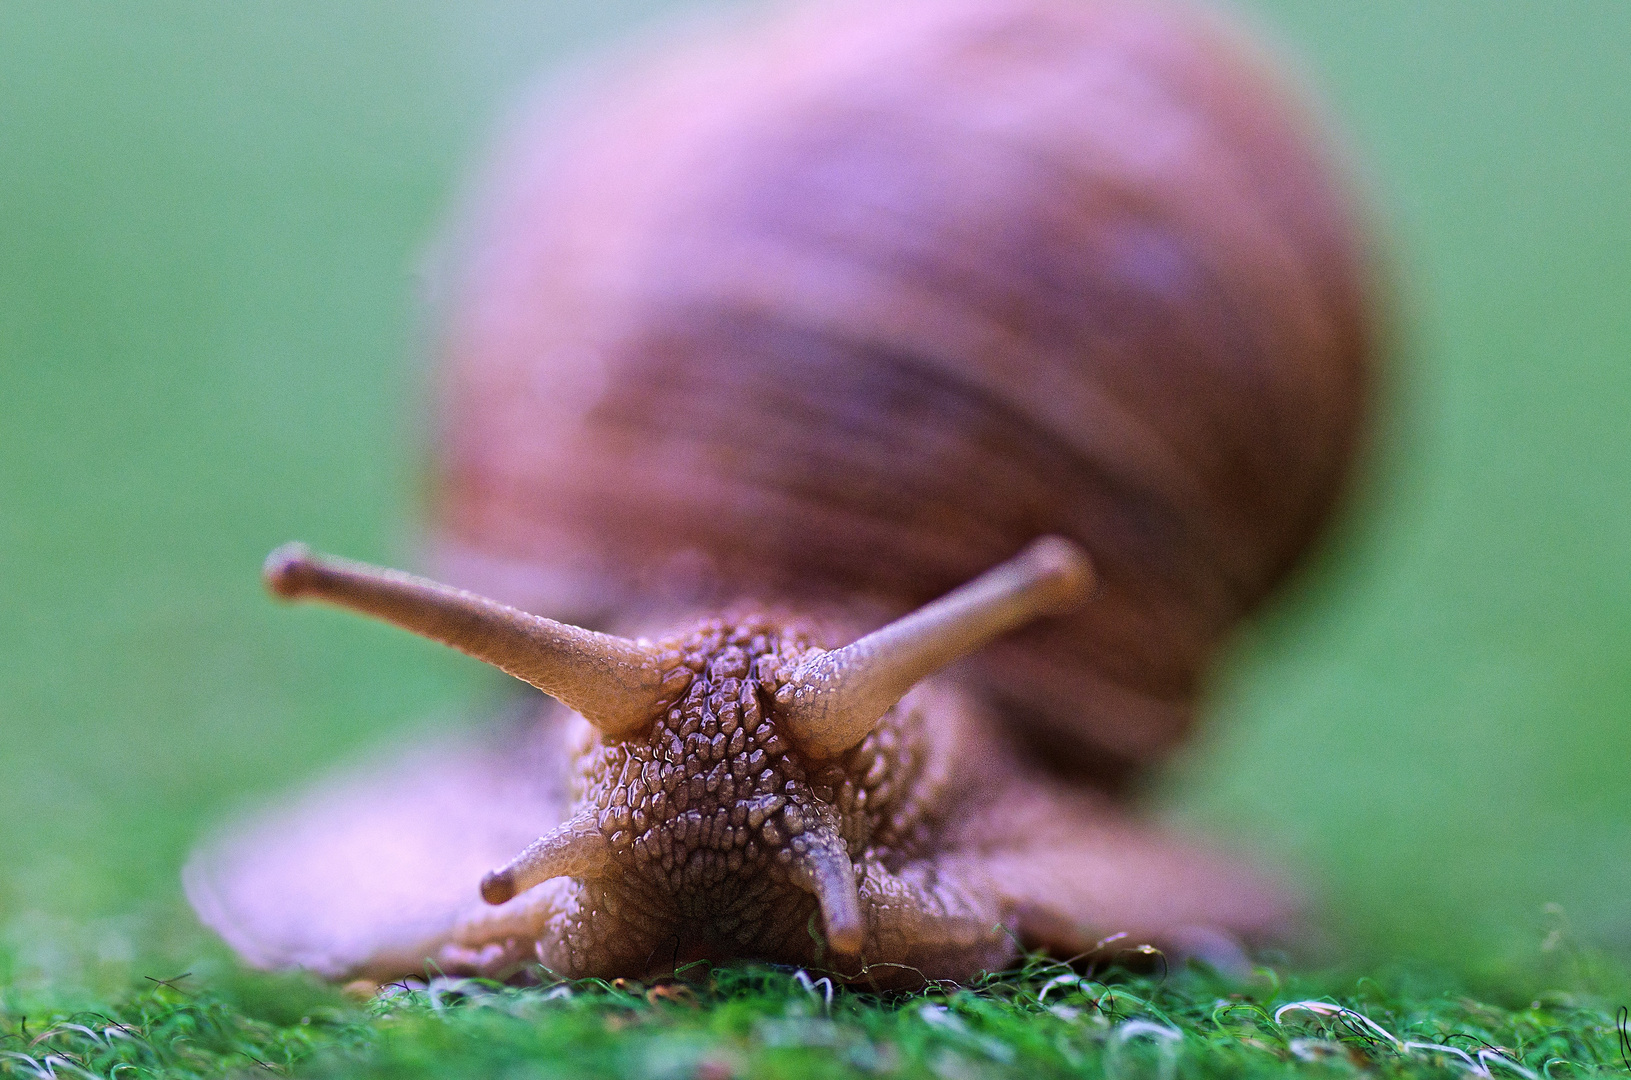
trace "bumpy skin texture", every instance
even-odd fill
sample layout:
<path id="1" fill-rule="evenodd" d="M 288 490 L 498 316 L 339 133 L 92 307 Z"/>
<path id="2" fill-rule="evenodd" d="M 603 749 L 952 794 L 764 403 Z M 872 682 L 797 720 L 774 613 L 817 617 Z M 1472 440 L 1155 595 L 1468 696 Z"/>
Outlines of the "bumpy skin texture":
<path id="1" fill-rule="evenodd" d="M 692 676 L 683 701 L 623 742 L 554 707 L 499 739 L 392 765 L 363 786 L 342 777 L 267 820 L 204 846 L 188 870 L 189 895 L 204 918 L 255 963 L 379 977 L 441 966 L 506 977 L 538 961 L 566 976 L 660 974 L 689 959 L 747 957 L 826 967 L 878 986 L 975 975 L 1031 944 L 1072 956 L 1109 935 L 1174 947 L 1283 929 L 1291 905 L 1246 869 L 1133 819 L 1121 795 L 1189 733 L 1207 666 L 1227 634 L 1283 579 L 1325 522 L 1356 454 L 1375 349 L 1375 296 L 1364 229 L 1310 122 L 1250 51 L 1205 16 L 1121 0 L 837 0 L 656 52 L 523 118 L 446 249 L 439 449 L 432 483 L 437 577 L 528 610 L 595 629 L 670 630 Z M 1093 556 L 1100 586 L 1092 604 L 1023 628 L 915 688 L 854 751 L 818 761 L 779 728 L 771 699 L 788 661 L 810 643 L 842 644 L 961 585 L 1045 533 L 1070 538 Z M 562 827 L 597 829 L 612 854 L 491 908 L 476 899 L 479 877 L 541 835 Z M 821 873 L 854 876 L 860 899 L 858 943 L 827 925 Z M 695 611 L 736 611 L 722 622 L 686 623 Z"/>
<path id="2" fill-rule="evenodd" d="M 1182 949 L 1214 930 L 1249 939 L 1286 927 L 1292 905 L 1268 880 L 1130 825 L 1105 802 L 1040 776 L 993 738 L 989 718 L 949 677 L 920 684 L 859 746 L 829 761 L 803 755 L 775 719 L 774 692 L 813 641 L 809 631 L 776 617 L 712 619 L 663 643 L 683 655 L 693 678 L 682 698 L 643 735 L 609 740 L 581 724 L 571 819 L 592 819 L 613 848 L 611 863 L 592 877 L 553 879 L 501 906 L 467 914 L 438 956 L 442 967 L 504 977 L 534 962 L 565 976 L 661 975 L 688 961 L 752 958 L 823 968 L 878 987 L 914 986 L 926 979 L 963 979 L 1007 964 L 1023 945 L 1079 954 L 1115 932 Z M 836 851 L 858 883 L 864 933 L 859 950 L 834 950 L 827 942 L 807 863 L 812 851 Z"/>
<path id="3" fill-rule="evenodd" d="M 915 966 L 934 977 L 962 976 L 1003 960 L 1013 951 L 1000 908 L 936 866 L 975 787 L 968 734 L 955 704 L 926 686 L 915 692 L 856 748 L 830 761 L 801 755 L 773 717 L 774 692 L 811 643 L 809 637 L 767 619 L 710 620 L 674 640 L 694 677 L 683 698 L 645 733 L 622 741 L 589 734 L 577 765 L 575 818 L 590 812 L 613 849 L 612 865 L 593 880 L 547 883 L 496 911 L 471 918 L 458 932 L 466 947 L 504 941 L 502 952 L 465 956 L 478 967 L 503 966 L 514 939 L 536 939 L 536 958 L 558 973 L 609 976 L 669 968 L 675 960 L 761 958 L 790 963 L 877 961 Z M 866 933 L 856 958 L 831 956 L 822 938 L 820 914 L 806 857 L 827 848 L 852 865 L 861 891 Z"/>
<path id="4" fill-rule="evenodd" d="M 662 976 L 693 960 L 760 959 L 821 969 L 876 988 L 909 987 L 1001 968 L 1024 946 L 1080 955 L 1117 933 L 1121 944 L 1216 951 L 1221 940 L 1250 941 L 1286 931 L 1295 909 L 1288 893 L 1251 869 L 1134 821 L 1105 797 L 1049 776 L 1002 738 L 985 705 L 951 672 L 919 683 L 856 748 L 828 760 L 805 754 L 776 721 L 774 690 L 811 643 L 837 644 L 853 635 L 779 613 L 705 620 L 665 641 L 692 677 L 678 702 L 642 733 L 611 740 L 561 706 L 543 701 L 497 732 L 443 737 L 429 749 L 323 783 L 295 803 L 225 832 L 196 852 L 185 873 L 188 896 L 203 919 L 257 967 L 304 967 L 333 978 L 391 978 L 436 969 L 512 979 L 545 968 L 560 976 Z M 495 907 L 477 899 L 477 880 L 539 835 L 586 820 L 609 842 L 612 857 L 589 873 L 546 881 Z M 857 884 L 862 932 L 857 948 L 833 949 L 810 868 L 823 862 Z"/>

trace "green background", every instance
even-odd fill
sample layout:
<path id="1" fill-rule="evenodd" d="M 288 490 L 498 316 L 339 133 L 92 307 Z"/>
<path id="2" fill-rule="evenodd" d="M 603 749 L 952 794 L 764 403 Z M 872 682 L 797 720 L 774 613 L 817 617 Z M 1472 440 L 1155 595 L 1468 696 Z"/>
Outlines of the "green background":
<path id="1" fill-rule="evenodd" d="M 277 791 L 401 729 L 446 722 L 504 689 L 475 664 L 363 620 L 269 603 L 256 574 L 267 549 L 294 536 L 358 557 L 411 563 L 425 410 L 420 262 L 460 179 L 503 109 L 533 73 L 685 4 L 629 0 L 352 3 L 10 0 L 0 5 L 0 927 L 178 905 L 177 868 L 198 831 L 245 799 Z M 1399 351 L 1368 481 L 1345 528 L 1282 604 L 1246 636 L 1217 680 L 1213 723 L 1155 793 L 1169 814 L 1251 835 L 1306 868 L 1353 943 L 1472 958 L 1540 938 L 1542 903 L 1558 902 L 1581 935 L 1631 947 L 1631 438 L 1631 3 L 1262 2 L 1248 12 L 1294 56 L 1346 130 L 1385 224 L 1400 308 Z"/>

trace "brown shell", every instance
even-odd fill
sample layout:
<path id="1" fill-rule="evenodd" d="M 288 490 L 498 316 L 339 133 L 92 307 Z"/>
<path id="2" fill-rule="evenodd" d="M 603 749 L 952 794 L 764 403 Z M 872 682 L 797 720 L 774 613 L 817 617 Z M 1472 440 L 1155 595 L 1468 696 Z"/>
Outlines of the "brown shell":
<path id="1" fill-rule="evenodd" d="M 500 150 L 453 246 L 441 347 L 445 366 L 433 503 L 443 576 L 555 617 L 629 626 L 668 608 L 739 598 L 859 607 L 878 622 L 930 600 L 1049 532 L 1078 539 L 1099 563 L 1102 594 L 1078 615 L 1025 630 L 973 661 L 971 670 L 1017 728 L 1046 738 L 1066 768 L 1113 783 L 1170 750 L 1190 725 L 1198 679 L 1221 637 L 1282 578 L 1326 518 L 1356 449 L 1373 345 L 1368 257 L 1337 171 L 1282 88 L 1238 42 L 1195 13 L 1075 0 L 872 0 L 813 6 L 634 59 L 529 113 Z"/>

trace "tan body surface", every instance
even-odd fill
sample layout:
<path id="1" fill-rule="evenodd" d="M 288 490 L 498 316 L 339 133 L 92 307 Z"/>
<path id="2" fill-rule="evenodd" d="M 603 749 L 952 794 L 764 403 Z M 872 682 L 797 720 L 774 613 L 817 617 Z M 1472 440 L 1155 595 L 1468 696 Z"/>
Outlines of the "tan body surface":
<path id="1" fill-rule="evenodd" d="M 651 52 L 528 113 L 503 146 L 445 249 L 433 568 L 460 589 L 287 548 L 267 566 L 274 592 L 343 604 L 463 649 L 556 697 L 518 726 L 344 778 L 202 848 L 187 871 L 200 915 L 253 963 L 377 977 L 425 969 L 641 977 L 697 959 L 751 958 L 826 968 L 879 986 L 971 977 L 1034 945 L 1072 956 L 1120 933 L 1122 946 L 1251 940 L 1286 928 L 1292 905 L 1244 867 L 1139 821 L 1125 794 L 1191 730 L 1203 677 L 1222 640 L 1291 570 L 1335 505 L 1359 443 L 1376 337 L 1368 252 L 1347 192 L 1307 118 L 1249 49 L 1203 14 L 1115 0 L 832 0 Z"/>
<path id="2" fill-rule="evenodd" d="M 1249 941 L 1284 930 L 1293 911 L 1287 895 L 1240 866 L 1128 819 L 1107 797 L 1050 778 L 1012 752 L 982 705 L 948 676 L 922 681 L 855 747 L 829 760 L 802 754 L 774 717 L 775 689 L 810 639 L 780 620 L 738 616 L 674 636 L 694 677 L 682 698 L 639 737 L 608 739 L 563 707 L 541 703 L 533 716 L 469 746 L 439 745 L 364 780 L 349 775 L 249 834 L 239 832 L 196 855 L 187 875 L 188 893 L 202 916 L 259 967 L 309 967 L 333 978 L 390 977 L 433 970 L 511 977 L 542 967 L 561 977 L 661 976 L 695 960 L 758 959 L 827 970 L 879 987 L 919 985 L 924 979 L 963 979 L 1010 963 L 1023 945 L 1074 955 L 1113 935 L 1176 949 L 1223 935 Z M 589 820 L 610 851 L 589 877 L 552 877 L 496 907 L 477 898 L 479 877 L 532 839 L 575 821 Z M 829 843 L 829 872 L 853 875 L 861 938 L 843 950 L 832 948 L 807 855 Z"/>

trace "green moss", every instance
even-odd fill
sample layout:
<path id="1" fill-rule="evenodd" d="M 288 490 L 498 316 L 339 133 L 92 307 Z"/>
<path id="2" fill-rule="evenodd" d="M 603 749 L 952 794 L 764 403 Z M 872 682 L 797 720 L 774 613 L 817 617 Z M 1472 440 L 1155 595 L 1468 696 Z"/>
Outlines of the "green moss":
<path id="1" fill-rule="evenodd" d="M 298 976 L 267 976 L 208 959 L 186 977 L 162 979 L 127 973 L 92 990 L 58 974 L 30 986 L 14 948 L 6 957 L 0 1011 L 0 1076 L 171 1077 L 270 1072 L 305 1076 L 570 1077 L 1106 1076 L 1152 1078 L 1261 1075 L 1499 1075 L 1553 1078 L 1622 1073 L 1631 1066 L 1622 1017 L 1631 971 L 1604 957 L 1549 954 L 1479 985 L 1441 969 L 1393 968 L 1373 975 L 1301 974 L 1266 966 L 1233 978 L 1196 965 L 1142 976 L 1115 969 L 1082 972 L 1042 958 L 973 985 L 886 996 L 833 986 L 807 973 L 756 966 L 690 970 L 686 984 L 577 982 L 516 989 L 476 980 L 436 977 L 386 986 L 371 996 L 353 996 Z"/>

